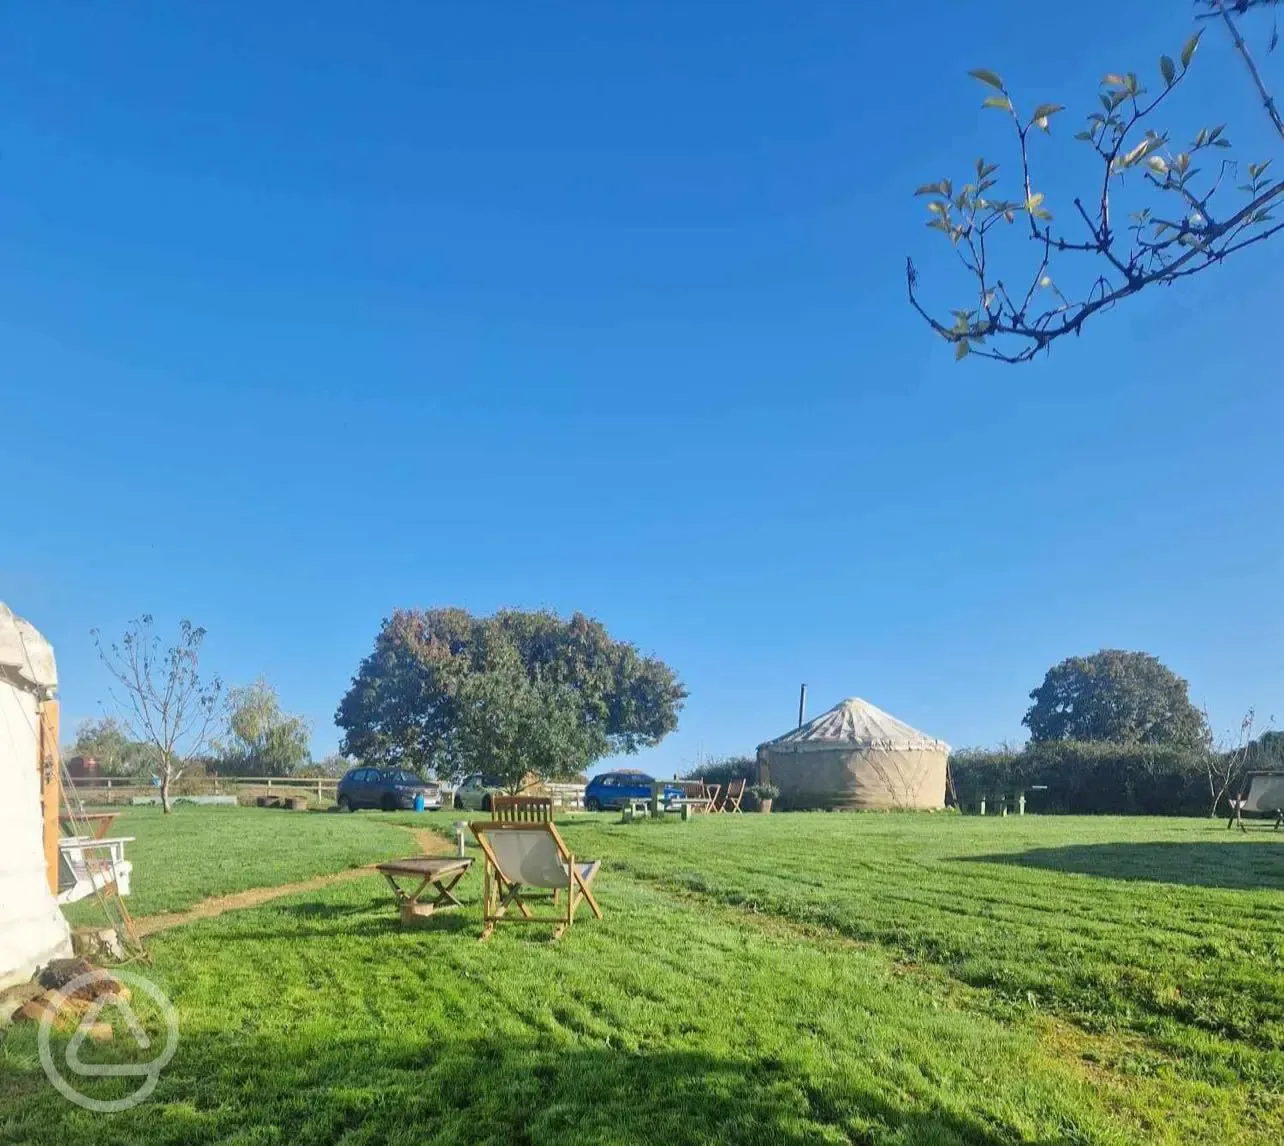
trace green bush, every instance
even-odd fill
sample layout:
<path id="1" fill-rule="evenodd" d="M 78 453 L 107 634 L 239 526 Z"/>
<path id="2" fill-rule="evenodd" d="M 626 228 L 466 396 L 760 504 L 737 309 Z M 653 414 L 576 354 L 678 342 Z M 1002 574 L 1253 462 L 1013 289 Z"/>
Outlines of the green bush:
<path id="1" fill-rule="evenodd" d="M 1197 751 L 1176 748 L 1075 741 L 1052 741 L 1028 745 L 1022 750 L 959 750 L 950 756 L 950 770 L 958 805 L 970 809 L 985 796 L 991 803 L 1024 791 L 1029 809 L 1040 813 L 1200 815 L 1208 812 L 1208 791 L 1203 762 Z M 1047 786 L 1045 791 L 1032 791 L 1037 786 Z"/>
<path id="2" fill-rule="evenodd" d="M 738 757 L 712 758 L 702 766 L 686 774 L 684 778 L 690 780 L 702 780 L 709 784 L 718 784 L 724 791 L 733 780 L 744 779 L 749 785 L 757 782 L 759 771 L 756 759 L 745 756 Z"/>

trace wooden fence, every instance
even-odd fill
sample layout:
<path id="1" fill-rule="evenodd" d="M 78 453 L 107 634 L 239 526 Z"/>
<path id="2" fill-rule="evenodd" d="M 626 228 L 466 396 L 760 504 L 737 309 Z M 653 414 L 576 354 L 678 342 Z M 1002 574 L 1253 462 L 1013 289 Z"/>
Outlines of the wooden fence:
<path id="1" fill-rule="evenodd" d="M 202 774 L 182 777 L 172 790 L 175 798 L 187 794 L 206 794 L 221 795 L 252 791 L 256 794 L 291 794 L 306 795 L 322 804 L 335 802 L 338 777 L 244 777 Z M 73 777 L 73 783 L 88 803 L 95 797 L 103 798 L 108 802 L 127 801 L 135 795 L 158 795 L 158 788 L 132 777 L 98 777 Z M 585 785 L 549 782 L 538 787 L 552 797 L 555 805 L 570 810 L 583 810 Z M 442 807 L 449 808 L 453 803 L 454 786 L 441 783 Z"/>

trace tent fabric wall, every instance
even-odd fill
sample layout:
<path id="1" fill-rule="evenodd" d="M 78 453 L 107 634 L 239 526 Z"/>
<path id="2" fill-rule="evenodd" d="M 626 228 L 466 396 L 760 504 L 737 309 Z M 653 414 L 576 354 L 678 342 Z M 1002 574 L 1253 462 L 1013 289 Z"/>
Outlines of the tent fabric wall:
<path id="1" fill-rule="evenodd" d="M 945 802 L 947 753 L 938 751 L 841 748 L 803 753 L 765 747 L 759 753 L 761 776 L 781 789 L 780 808 L 788 810 L 832 809 L 836 810 L 941 809 Z"/>
<path id="2" fill-rule="evenodd" d="M 40 745 L 40 705 L 56 688 L 56 674 L 52 650 L 36 630 L 0 603 L 0 988 L 28 979 L 39 966 L 58 956 L 70 954 L 69 930 L 48 885 L 44 851 L 39 767 Z"/>
<path id="3" fill-rule="evenodd" d="M 920 732 L 860 698 L 849 698 L 802 726 L 758 747 L 760 777 L 780 788 L 779 806 L 789 809 L 879 810 L 884 809 L 940 809 L 945 803 L 948 744 Z"/>

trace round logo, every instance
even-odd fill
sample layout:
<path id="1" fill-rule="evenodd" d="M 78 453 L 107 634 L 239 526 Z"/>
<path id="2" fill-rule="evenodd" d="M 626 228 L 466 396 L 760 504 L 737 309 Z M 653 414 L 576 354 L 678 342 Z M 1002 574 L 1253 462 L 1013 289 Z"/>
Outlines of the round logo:
<path id="1" fill-rule="evenodd" d="M 55 1061 L 50 1046 L 50 1033 L 56 1013 L 48 1009 L 39 1024 L 38 1039 L 39 1056 L 47 1076 L 56 1089 L 75 1104 L 89 1110 L 108 1113 L 127 1110 L 146 1100 L 155 1088 L 160 1073 L 176 1053 L 179 1035 L 176 1011 L 168 997 L 153 983 L 141 975 L 119 971 L 108 972 L 96 970 L 78 976 L 53 993 L 51 1001 L 60 1005 L 79 991 L 96 983 L 113 985 L 118 982 L 128 986 L 135 997 L 140 992 L 154 1000 L 166 1021 L 165 1044 L 157 1051 L 129 1002 L 113 990 L 107 990 L 95 997 L 81 1017 L 67 1045 L 63 1071 Z M 121 1016 L 128 1031 L 118 1042 L 126 1043 L 132 1036 L 140 1060 L 149 1055 L 146 1061 L 103 1063 L 81 1062 L 80 1051 L 93 1026 L 110 1007 Z M 123 1077 L 139 1079 L 138 1087 L 126 1097 L 110 1100 L 95 1099 L 80 1092 L 68 1078 L 68 1074 L 84 1078 Z"/>

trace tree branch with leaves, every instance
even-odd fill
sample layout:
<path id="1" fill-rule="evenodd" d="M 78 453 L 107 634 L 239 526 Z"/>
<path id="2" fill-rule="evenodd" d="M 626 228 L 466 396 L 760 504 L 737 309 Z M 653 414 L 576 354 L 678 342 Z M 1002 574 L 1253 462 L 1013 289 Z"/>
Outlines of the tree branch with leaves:
<path id="1" fill-rule="evenodd" d="M 170 790 L 192 759 L 201 753 L 222 718 L 222 683 L 217 676 L 203 680 L 199 668 L 199 652 L 207 631 L 182 620 L 177 642 L 166 650 L 154 630 L 153 616 L 146 614 L 130 623 L 120 641 L 104 647 L 98 629 L 91 633 L 101 661 L 117 683 L 111 694 L 131 737 L 148 745 L 153 754 L 164 813 L 171 812 Z"/>
<path id="2" fill-rule="evenodd" d="M 974 354 L 1007 363 L 1026 363 L 1060 339 L 1080 332 L 1087 320 L 1152 286 L 1169 285 L 1217 266 L 1227 258 L 1284 230 L 1274 211 L 1284 202 L 1284 180 L 1268 175 L 1271 159 L 1248 163 L 1242 178 L 1236 162 L 1222 154 L 1231 148 L 1224 123 L 1202 127 L 1183 145 L 1155 121 L 1167 102 L 1188 79 L 1203 33 L 1200 29 L 1187 40 L 1177 57 L 1161 56 L 1158 66 L 1160 86 L 1152 93 L 1133 72 L 1107 74 L 1100 83 L 1099 104 L 1075 138 L 1092 149 L 1098 173 L 1086 193 L 1072 198 L 1068 224 L 1057 220 L 1033 169 L 1032 147 L 1066 108 L 1046 102 L 1024 112 L 999 74 L 986 68 L 968 73 L 989 90 L 982 106 L 1000 111 L 1011 123 L 1018 163 L 1016 196 L 999 194 L 999 165 L 978 158 L 974 175 L 960 185 L 947 178 L 917 188 L 928 201 L 928 227 L 942 234 L 973 283 L 969 304 L 940 318 L 922 301 L 919 272 L 907 258 L 906 274 L 909 303 L 936 333 L 955 347 L 956 360 Z M 1245 3 L 1199 0 L 1228 30 L 1235 50 L 1245 62 L 1274 130 L 1284 143 L 1284 122 L 1240 31 L 1236 18 L 1249 8 L 1273 6 L 1272 0 Z M 1023 267 L 999 266 L 999 254 L 1010 256 L 1012 229 L 1018 227 L 1033 250 Z"/>

